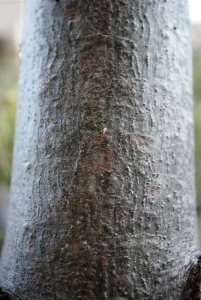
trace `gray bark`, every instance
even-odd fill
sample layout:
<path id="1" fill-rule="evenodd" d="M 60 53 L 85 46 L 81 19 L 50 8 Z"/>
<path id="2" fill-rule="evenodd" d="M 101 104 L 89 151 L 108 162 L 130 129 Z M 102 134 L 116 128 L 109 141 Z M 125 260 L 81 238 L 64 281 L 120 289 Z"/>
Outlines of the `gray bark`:
<path id="1" fill-rule="evenodd" d="M 194 142 L 193 133 L 191 52 L 189 40 L 189 26 L 187 1 L 109 0 L 100 1 L 92 0 L 57 1 L 49 0 L 26 0 L 26 8 L 19 89 L 11 194 L 10 217 L 1 262 L 1 287 L 16 299 L 57 300 L 97 299 L 123 300 L 130 299 L 177 299 L 197 296 L 199 291 L 187 286 L 192 278 L 199 278 L 199 268 L 196 257 L 198 248 L 195 200 L 194 165 Z"/>

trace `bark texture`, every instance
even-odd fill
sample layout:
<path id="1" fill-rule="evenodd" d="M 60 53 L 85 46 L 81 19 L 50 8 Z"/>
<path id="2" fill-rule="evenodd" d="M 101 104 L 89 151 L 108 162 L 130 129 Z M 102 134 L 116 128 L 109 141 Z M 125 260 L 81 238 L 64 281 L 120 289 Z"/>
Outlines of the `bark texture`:
<path id="1" fill-rule="evenodd" d="M 22 54 L 11 195 L 10 216 L 1 262 L 1 286 L 11 294 L 24 300 L 48 300 L 107 299 L 112 300 L 143 299 L 179 299 L 187 291 L 182 290 L 192 264 L 195 260 L 198 246 L 195 201 L 192 100 L 192 88 L 191 57 L 187 1 L 169 0 L 102 0 L 59 0 L 26 0 L 24 39 Z"/>

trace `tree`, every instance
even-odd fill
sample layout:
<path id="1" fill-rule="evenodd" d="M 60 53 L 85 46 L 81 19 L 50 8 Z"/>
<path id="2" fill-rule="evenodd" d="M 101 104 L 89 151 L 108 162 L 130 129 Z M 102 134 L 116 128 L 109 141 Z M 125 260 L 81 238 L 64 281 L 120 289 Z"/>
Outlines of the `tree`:
<path id="1" fill-rule="evenodd" d="M 64 1 L 35 0 L 26 2 L 26 9 L 19 89 L 11 195 L 10 216 L 1 262 L 1 287 L 15 299 L 59 299 L 63 300 L 88 299 L 199 299 L 199 267 L 197 227 L 196 222 L 193 145 L 192 89 L 191 52 L 189 42 L 189 27 L 187 1 L 161 0 L 154 1 L 108 0 L 99 1 L 85 0 Z"/>

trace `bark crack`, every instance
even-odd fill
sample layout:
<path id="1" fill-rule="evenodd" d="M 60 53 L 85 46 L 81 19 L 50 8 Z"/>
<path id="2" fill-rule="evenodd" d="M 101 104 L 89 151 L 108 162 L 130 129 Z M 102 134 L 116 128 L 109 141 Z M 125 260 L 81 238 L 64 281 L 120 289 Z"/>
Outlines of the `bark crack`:
<path id="1" fill-rule="evenodd" d="M 200 300 L 201 298 L 201 256 L 200 254 L 197 258 L 197 261 L 192 265 L 191 266 L 188 272 L 187 279 L 184 283 L 184 285 L 182 288 L 182 292 L 180 300 Z"/>

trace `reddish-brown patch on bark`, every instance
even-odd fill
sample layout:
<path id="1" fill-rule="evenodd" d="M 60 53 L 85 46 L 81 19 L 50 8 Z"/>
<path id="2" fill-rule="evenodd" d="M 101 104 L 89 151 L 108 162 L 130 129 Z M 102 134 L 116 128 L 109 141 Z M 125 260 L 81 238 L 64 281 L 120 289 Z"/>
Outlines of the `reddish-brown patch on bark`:
<path id="1" fill-rule="evenodd" d="M 98 199 L 94 196 L 91 194 L 87 194 L 86 197 L 86 201 L 92 203 L 96 202 Z"/>
<path id="2" fill-rule="evenodd" d="M 72 21 L 72 22 L 76 22 L 80 20 L 80 15 L 77 11 L 76 9 L 71 9 L 69 10 L 68 10 L 66 14 L 68 19 Z"/>
<path id="3" fill-rule="evenodd" d="M 105 132 L 105 133 L 102 132 L 100 133 L 95 137 L 94 141 L 96 144 L 100 144 L 103 140 L 103 136 L 104 137 L 109 135 L 109 132 Z"/>
<path id="4" fill-rule="evenodd" d="M 98 222 L 97 225 L 98 229 L 101 229 L 103 226 L 102 222 Z"/>
<path id="5" fill-rule="evenodd" d="M 89 60 L 91 61 L 88 61 L 88 65 L 91 67 L 93 67 L 97 66 L 97 61 L 93 60 Z"/>
<path id="6" fill-rule="evenodd" d="M 110 172 L 115 168 L 115 162 L 112 151 L 108 149 L 102 149 L 98 151 L 96 152 L 98 153 L 94 153 L 93 158 L 86 161 L 86 165 L 89 170 L 95 172 L 95 173 L 101 170 L 104 170 Z"/>
<path id="7" fill-rule="evenodd" d="M 135 142 L 137 146 L 137 147 L 141 152 L 148 153 L 150 150 L 150 142 L 152 142 L 152 139 L 149 137 L 138 134 L 136 134 L 132 136 L 132 138 Z"/>
<path id="8" fill-rule="evenodd" d="M 101 52 L 105 52 L 106 50 L 106 41 L 105 36 L 104 36 L 100 34 L 99 34 L 97 38 L 97 45 L 98 43 L 97 51 Z"/>
<path id="9" fill-rule="evenodd" d="M 97 169 L 97 165 L 94 164 L 93 160 L 87 160 L 86 162 L 86 166 L 87 166 L 89 170 L 97 172 L 95 171 L 99 170 Z"/>
<path id="10" fill-rule="evenodd" d="M 72 247 L 76 249 L 80 248 L 81 244 L 81 241 L 75 238 L 71 238 L 69 245 L 72 246 L 74 246 Z"/>
<path id="11" fill-rule="evenodd" d="M 109 172 L 113 170 L 115 166 L 115 163 L 112 151 L 108 149 L 103 149 L 102 152 L 102 154 L 100 158 L 100 164 L 101 168 Z"/>

